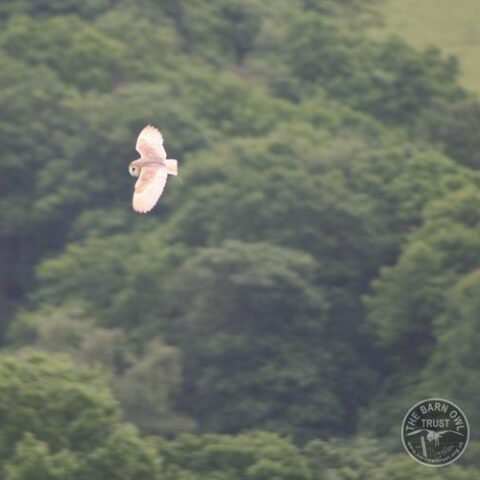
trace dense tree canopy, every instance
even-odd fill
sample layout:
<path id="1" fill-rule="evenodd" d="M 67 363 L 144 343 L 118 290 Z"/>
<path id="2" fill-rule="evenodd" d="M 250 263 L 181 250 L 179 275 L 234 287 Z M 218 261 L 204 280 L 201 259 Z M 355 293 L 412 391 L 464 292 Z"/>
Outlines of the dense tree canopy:
<path id="1" fill-rule="evenodd" d="M 368 30 L 379 18 L 376 0 L 189 0 L 15 1 L 0 4 L 0 335 L 3 353 L 0 359 L 0 476 L 9 480 L 198 479 L 275 478 L 288 480 L 391 479 L 473 480 L 479 476 L 478 444 L 472 444 L 461 466 L 425 472 L 402 452 L 397 432 L 406 409 L 422 397 L 440 395 L 463 405 L 473 430 L 480 427 L 476 401 L 480 392 L 478 351 L 480 271 L 480 101 L 457 84 L 458 63 L 434 48 L 417 52 L 399 39 L 376 40 Z M 158 207 L 146 217 L 130 211 L 131 182 L 126 165 L 135 158 L 134 137 L 147 122 L 161 127 L 170 157 L 179 159 L 180 176 L 170 181 Z"/>

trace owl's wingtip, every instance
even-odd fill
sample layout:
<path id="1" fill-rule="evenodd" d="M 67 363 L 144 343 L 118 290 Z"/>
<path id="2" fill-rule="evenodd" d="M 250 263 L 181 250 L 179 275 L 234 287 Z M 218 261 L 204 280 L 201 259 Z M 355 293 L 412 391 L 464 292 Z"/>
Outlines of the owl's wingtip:
<path id="1" fill-rule="evenodd" d="M 155 204 L 151 205 L 147 202 L 143 201 L 140 199 L 134 196 L 134 198 L 132 201 L 132 209 L 136 212 L 141 214 L 145 214 L 151 211 L 155 207 L 156 203 L 155 201 Z"/>

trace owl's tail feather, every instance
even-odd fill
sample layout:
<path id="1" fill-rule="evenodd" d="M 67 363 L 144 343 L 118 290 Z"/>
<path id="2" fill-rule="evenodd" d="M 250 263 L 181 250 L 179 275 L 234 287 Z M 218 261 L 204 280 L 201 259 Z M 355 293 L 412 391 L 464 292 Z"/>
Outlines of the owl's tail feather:
<path id="1" fill-rule="evenodd" d="M 167 159 L 166 161 L 167 173 L 171 175 L 177 176 L 178 173 L 177 160 L 171 159 Z"/>

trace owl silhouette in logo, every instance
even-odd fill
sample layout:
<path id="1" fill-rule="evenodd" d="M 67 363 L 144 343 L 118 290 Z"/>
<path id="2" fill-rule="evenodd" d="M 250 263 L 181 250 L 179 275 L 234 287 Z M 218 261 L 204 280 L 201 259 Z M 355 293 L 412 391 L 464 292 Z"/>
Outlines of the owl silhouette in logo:
<path id="1" fill-rule="evenodd" d="M 140 158 L 131 162 L 129 166 L 129 172 L 132 177 L 139 177 L 135 184 L 132 204 L 133 208 L 136 212 L 143 213 L 149 212 L 157 203 L 165 187 L 168 175 L 177 175 L 177 160 L 171 159 L 167 159 L 167 155 L 163 143 L 163 137 L 160 131 L 154 127 L 148 124 L 140 133 L 137 139 L 136 145 L 136 149 L 140 155 Z"/>
<path id="2" fill-rule="evenodd" d="M 426 429 L 421 429 L 417 430 L 407 434 L 407 436 L 416 435 L 414 434 L 422 433 L 426 433 L 426 438 L 428 442 L 434 442 L 434 446 L 439 446 L 441 437 L 446 434 L 451 433 L 462 436 L 464 435 L 454 430 L 452 430 L 434 431 Z"/>

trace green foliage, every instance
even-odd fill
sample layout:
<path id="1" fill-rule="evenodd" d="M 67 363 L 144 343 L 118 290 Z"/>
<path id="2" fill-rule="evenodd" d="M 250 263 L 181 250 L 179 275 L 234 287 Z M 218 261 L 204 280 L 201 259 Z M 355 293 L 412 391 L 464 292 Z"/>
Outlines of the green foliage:
<path id="1" fill-rule="evenodd" d="M 397 344 L 403 353 L 409 350 L 408 358 L 404 358 L 403 362 L 414 361 L 428 354 L 428 346 L 432 333 L 432 322 L 445 308 L 445 293 L 461 276 L 472 272 L 477 266 L 480 260 L 478 236 L 478 215 L 474 206 L 480 197 L 476 189 L 463 189 L 431 204 L 425 211 L 425 223 L 410 236 L 409 240 L 396 265 L 384 269 L 378 279 L 373 282 L 374 295 L 367 300 L 371 321 L 375 323 L 379 333 L 379 338 L 387 344 Z M 421 354 L 416 342 L 424 347 Z"/>
<path id="2" fill-rule="evenodd" d="M 76 94 L 58 80 L 55 74 L 43 66 L 27 67 L 16 61 L 2 56 L 0 107 L 0 142 L 2 146 L 2 156 L 0 162 L 0 175 L 2 179 L 2 189 L 0 223 L 1 248 L 0 257 L 0 283 L 4 302 L 0 302 L 0 316 L 4 317 L 7 312 L 5 301 L 15 301 L 31 286 L 32 266 L 49 248 L 59 247 L 67 225 L 59 223 L 59 217 L 72 210 L 72 205 L 82 203 L 84 196 L 76 187 L 86 179 L 82 174 L 71 169 L 63 141 L 68 138 L 68 128 L 69 110 L 65 105 L 66 100 Z M 4 330 L 6 319 L 1 318 L 0 336 Z M 56 235 L 51 235 L 48 230 L 56 225 Z M 37 245 L 35 249 L 27 247 L 33 243 Z M 15 117 L 15 123 L 10 122 Z"/>
<path id="3" fill-rule="evenodd" d="M 42 264 L 38 272 L 38 277 L 42 282 L 43 288 L 38 291 L 39 300 L 60 304 L 70 295 L 85 301 L 90 308 L 90 314 L 96 318 L 103 319 L 103 323 L 110 326 L 119 326 L 129 329 L 147 327 L 142 321 L 149 308 L 152 321 L 157 321 L 162 303 L 160 292 L 165 289 L 162 279 L 168 276 L 180 256 L 180 252 L 165 245 L 160 236 L 154 232 L 147 235 L 132 236 L 120 234 L 106 238 L 91 237 L 79 244 L 72 244 L 69 250 L 62 256 L 51 259 Z M 142 317 L 138 317 L 138 312 L 142 312 Z"/>
<path id="4" fill-rule="evenodd" d="M 259 32 L 261 27 L 262 19 L 260 15 L 260 2 L 257 0 L 224 0 L 218 4 L 218 25 L 217 30 L 220 42 L 228 49 L 232 51 L 237 64 L 242 64 L 247 53 L 252 49 L 255 39 Z"/>
<path id="5" fill-rule="evenodd" d="M 342 31 L 340 26 L 334 20 L 311 13 L 297 19 L 292 24 L 287 41 L 289 47 L 287 60 L 292 67 L 294 73 L 307 82 L 311 82 L 328 77 L 332 84 L 351 74 L 354 69 L 354 63 L 357 52 L 355 48 L 361 48 L 356 43 L 358 36 L 349 35 Z"/>
<path id="6" fill-rule="evenodd" d="M 189 479 L 202 480 L 212 478 L 232 479 L 237 478 L 250 478 L 254 480 L 262 480 L 272 478 L 283 480 L 310 480 L 312 476 L 299 450 L 287 439 L 282 438 L 275 434 L 263 432 L 241 434 L 235 437 L 209 434 L 200 436 L 182 435 L 172 442 L 160 441 L 158 447 L 164 460 L 165 478 L 169 480 L 178 479 Z"/>
<path id="7" fill-rule="evenodd" d="M 93 478 L 119 480 L 126 478 L 134 480 L 142 480 L 146 478 L 154 480 L 158 480 L 163 477 L 160 472 L 161 468 L 161 462 L 152 445 L 146 441 L 139 438 L 136 429 L 130 426 L 124 426 L 119 428 L 106 440 L 104 445 L 92 453 L 82 473 L 83 478 Z"/>
<path id="8" fill-rule="evenodd" d="M 410 459 L 405 453 L 390 455 L 385 452 L 378 441 L 359 437 L 353 441 L 344 441 L 334 440 L 327 442 L 316 440 L 311 442 L 305 446 L 304 453 L 310 469 L 314 474 L 313 478 L 320 480 L 362 480 L 366 479 L 377 480 L 391 479 L 400 480 L 410 480 L 414 478 L 423 478 L 431 480 L 451 480 L 456 479 L 473 480 L 478 472 L 455 465 L 445 468 L 429 469 Z"/>
<path id="9" fill-rule="evenodd" d="M 5 466 L 5 478 L 11 480 L 44 480 L 48 479 L 55 480 L 66 480 L 78 478 L 76 474 L 79 467 L 79 463 L 75 456 L 67 450 L 62 450 L 52 455 L 47 443 L 37 440 L 33 434 L 26 433 L 24 437 L 17 445 L 14 456 Z"/>
<path id="10" fill-rule="evenodd" d="M 462 404 L 462 408 L 469 412 L 469 421 L 474 425 L 478 424 L 479 420 L 475 402 L 478 394 L 478 383 L 475 373 L 479 360 L 478 343 L 478 298 L 480 271 L 477 265 L 475 270 L 463 277 L 448 291 L 444 313 L 435 319 L 434 330 L 437 335 L 438 346 L 429 358 L 429 363 L 422 376 L 424 387 L 437 391 L 442 390 Z"/>
<path id="11" fill-rule="evenodd" d="M 180 415 L 175 411 L 174 398 L 182 385 L 182 368 L 179 350 L 171 346 L 167 346 L 157 340 L 147 344 L 145 353 L 141 357 L 130 362 L 130 366 L 121 374 L 116 376 L 113 381 L 113 388 L 121 403 L 127 419 L 135 423 L 145 432 L 168 435 L 194 430 L 195 424 L 190 418 Z"/>
<path id="12" fill-rule="evenodd" d="M 177 413 L 173 401 L 182 384 L 182 369 L 179 351 L 175 348 L 164 344 L 159 340 L 154 340 L 145 346 L 144 352 L 130 346 L 124 332 L 119 329 L 108 329 L 98 326 L 85 314 L 85 305 L 68 304 L 55 307 L 48 306 L 33 312 L 22 312 L 10 330 L 9 335 L 10 343 L 19 351 L 36 351 L 67 354 L 77 362 L 86 364 L 99 370 L 108 378 L 108 382 L 119 402 L 126 419 L 136 423 L 144 432 L 166 434 L 192 430 L 195 426 L 192 420 Z"/>
<path id="13" fill-rule="evenodd" d="M 301 79 L 304 90 L 310 94 L 315 83 L 320 81 L 327 92 L 342 103 L 380 118 L 392 125 L 401 125 L 408 126 L 414 123 L 418 114 L 429 107 L 436 100 L 458 100 L 464 97 L 464 93 L 455 82 L 458 70 L 456 61 L 452 58 L 444 60 L 437 49 L 430 48 L 419 54 L 397 39 L 392 39 L 380 44 L 373 41 L 364 35 L 357 29 L 353 29 L 331 18 L 311 13 L 300 15 L 291 22 L 290 28 L 284 39 L 284 56 L 293 73 Z"/>
<path id="14" fill-rule="evenodd" d="M 478 478 L 478 460 L 466 457 L 466 466 L 426 472 L 398 451 L 398 426 L 407 406 L 424 396 L 448 396 L 465 407 L 474 429 L 480 425 L 476 411 L 478 358 L 479 216 L 479 102 L 457 84 L 458 63 L 433 48 L 418 52 L 397 39 L 373 40 L 366 29 L 378 20 L 377 0 L 182 1 L 166 0 L 43 1 L 18 0 L 0 5 L 0 191 L 0 341 L 9 354 L 0 357 L 0 477 L 8 479 L 211 479 L 395 479 L 426 478 L 452 480 Z M 179 159 L 180 177 L 171 179 L 157 209 L 146 217 L 130 211 L 132 183 L 125 166 L 136 157 L 134 135 L 148 122 L 161 127 L 170 157 Z M 120 423 L 120 412 L 152 439 L 142 439 L 134 427 Z M 363 439 L 373 433 L 379 442 Z"/>
<path id="15" fill-rule="evenodd" d="M 453 358 L 448 354 L 456 343 L 452 335 L 466 335 L 473 340 L 470 316 L 466 312 L 475 305 L 465 299 L 462 312 L 458 312 L 460 294 L 473 281 L 480 262 L 480 248 L 478 232 L 480 218 L 475 207 L 480 197 L 477 189 L 467 188 L 458 191 L 443 199 L 431 203 L 424 213 L 425 223 L 412 234 L 396 265 L 383 269 L 379 278 L 373 282 L 373 295 L 367 299 L 369 318 L 379 333 L 379 341 L 389 350 L 389 369 L 393 374 L 388 383 L 390 392 L 397 392 L 401 396 L 396 402 L 384 397 L 377 401 L 376 410 L 385 408 L 385 416 L 401 414 L 402 405 L 416 398 L 438 395 L 454 398 L 463 405 L 468 406 L 471 401 L 469 388 L 475 388 L 469 378 L 469 372 L 475 362 L 474 357 Z M 371 422 L 378 429 L 386 428 L 380 416 L 375 415 L 379 420 Z M 454 329 L 448 326 L 456 312 Z M 463 387 L 453 387 L 456 383 L 457 378 Z M 458 354 L 467 347 L 468 343 L 464 343 Z M 472 422 L 477 422 L 472 410 Z"/>
<path id="16" fill-rule="evenodd" d="M 0 455 L 4 478 L 15 480 L 32 479 L 74 479 L 93 478 L 101 480 L 126 478 L 138 479 L 146 478 L 159 479 L 160 461 L 153 447 L 147 442 L 139 438 L 136 429 L 121 424 L 117 403 L 97 372 L 76 366 L 65 357 L 30 354 L 17 357 L 3 356 L 0 360 L 0 390 L 2 397 L 0 412 L 2 431 L 0 438 Z"/>
<path id="17" fill-rule="evenodd" d="M 118 0 L 18 0 L 16 1 L 3 4 L 0 8 L 0 19 L 8 18 L 13 15 L 23 14 L 27 13 L 35 17 L 45 17 L 57 15 L 75 14 L 87 18 L 91 18 L 103 12 L 116 3 Z"/>
<path id="18" fill-rule="evenodd" d="M 2 398 L 0 416 L 3 427 L 0 439 L 0 458 L 4 459 L 10 456 L 16 444 L 23 436 L 23 432 L 29 432 L 42 442 L 46 442 L 55 452 L 70 447 L 79 452 L 88 452 L 100 445 L 113 430 L 119 419 L 116 400 L 102 383 L 100 376 L 91 371 L 75 367 L 63 357 L 48 357 L 40 355 L 30 355 L 26 357 L 2 357 L 0 364 L 0 389 Z"/>
<path id="19" fill-rule="evenodd" d="M 175 318 L 173 338 L 184 352 L 186 385 L 184 403 L 206 429 L 235 431 L 242 427 L 253 428 L 259 426 L 287 431 L 307 431 L 313 428 L 331 428 L 338 419 L 332 394 L 329 390 L 330 372 L 323 367 L 327 362 L 328 354 L 320 343 L 326 330 L 324 293 L 313 285 L 314 260 L 305 254 L 264 244 L 246 244 L 230 241 L 223 246 L 202 251 L 185 264 L 173 288 L 175 294 L 172 298 Z M 310 404 L 316 407 L 310 410 L 305 407 Z"/>
<path id="20" fill-rule="evenodd" d="M 428 140 L 441 145 L 444 150 L 449 156 L 470 167 L 478 169 L 480 165 L 480 139 L 478 133 L 480 129 L 480 106 L 475 97 L 460 100 L 456 102 L 446 102 L 443 98 L 436 99 L 428 109 L 424 111 L 416 126 Z"/>
<path id="21" fill-rule="evenodd" d="M 46 65 L 56 72 L 62 80 L 83 90 L 93 88 L 103 90 L 124 79 L 127 72 L 127 65 L 122 65 L 123 45 L 104 35 L 92 26 L 76 17 L 72 16 L 67 18 L 53 18 L 41 21 L 27 17 L 14 18 L 7 25 L 2 35 L 0 46 L 6 53 L 20 57 L 24 63 L 35 65 Z"/>

